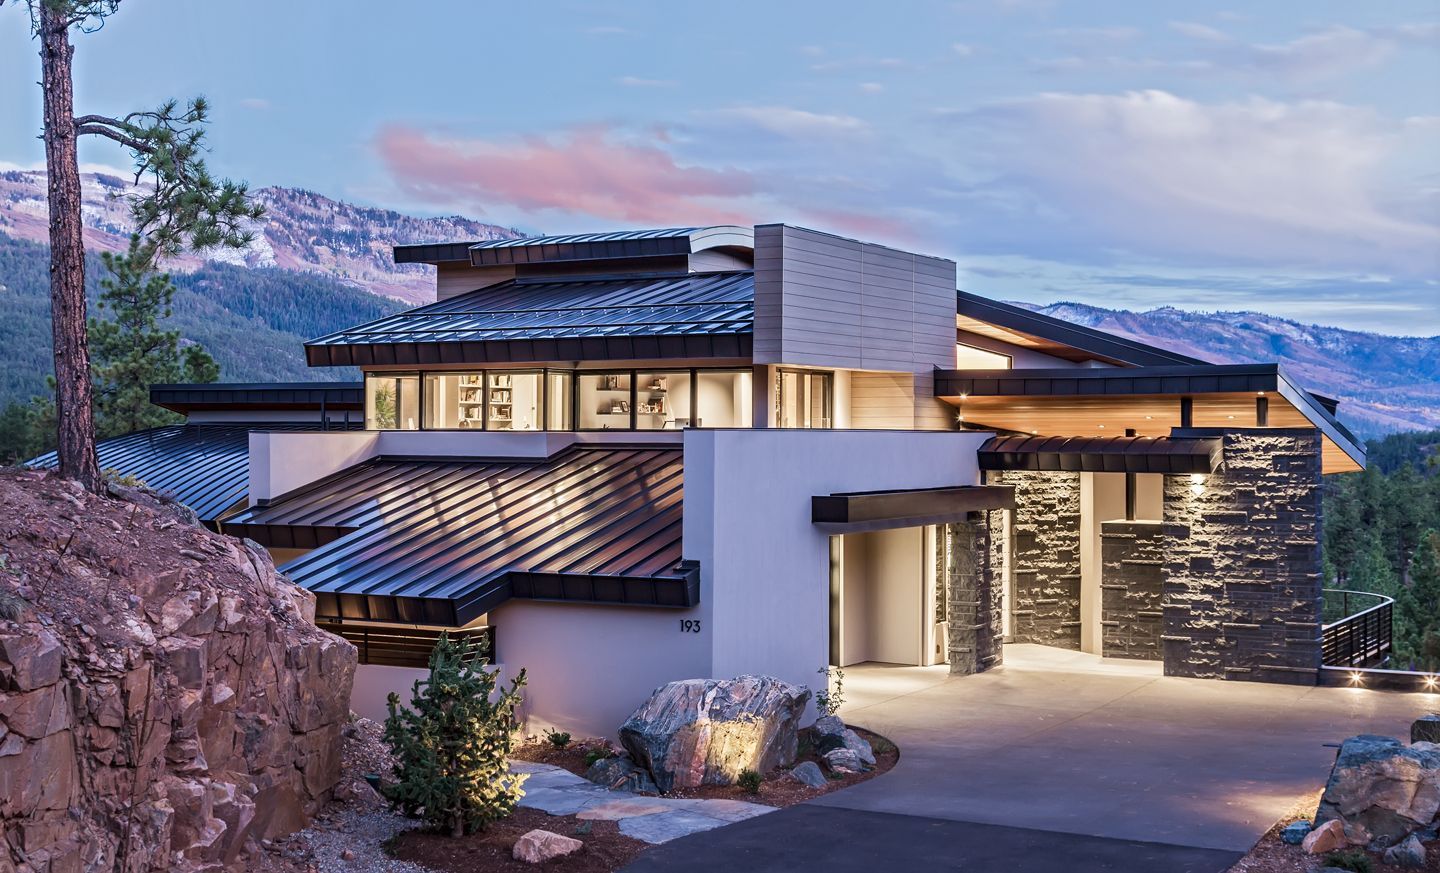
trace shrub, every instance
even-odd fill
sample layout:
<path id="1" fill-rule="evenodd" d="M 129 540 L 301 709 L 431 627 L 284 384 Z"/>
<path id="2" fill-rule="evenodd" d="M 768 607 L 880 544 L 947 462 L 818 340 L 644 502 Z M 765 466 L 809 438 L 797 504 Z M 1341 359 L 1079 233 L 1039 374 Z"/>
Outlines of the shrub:
<path id="1" fill-rule="evenodd" d="M 613 755 L 608 748 L 592 748 L 585 753 L 585 762 L 587 767 L 592 766 L 599 761 L 607 759 Z"/>
<path id="2" fill-rule="evenodd" d="M 1351 871 L 1355 873 L 1373 873 L 1374 866 L 1371 858 L 1362 851 L 1358 850 L 1350 850 L 1351 851 L 1329 853 L 1325 859 L 1326 866 Z"/>
<path id="3" fill-rule="evenodd" d="M 827 666 L 816 671 L 826 677 L 826 688 L 817 692 L 815 696 L 817 708 L 822 717 L 836 715 L 844 703 L 843 670 L 838 667 L 832 668 Z"/>
<path id="4" fill-rule="evenodd" d="M 558 731 L 554 729 L 548 729 L 544 731 L 544 737 L 555 749 L 560 750 L 566 748 L 570 743 L 572 738 L 570 733 Z"/>
<path id="5" fill-rule="evenodd" d="M 521 670 L 508 689 L 497 689 L 498 670 L 486 671 L 483 651 L 467 637 L 455 642 L 444 632 L 430 654 L 428 679 L 414 682 L 410 707 L 400 707 L 398 694 L 390 693 L 383 737 L 396 756 L 395 783 L 383 787 L 384 796 L 406 815 L 419 817 L 430 826 L 458 837 L 512 813 L 521 795 L 525 775 L 510 773 L 508 762 L 517 727 L 514 713 L 521 700 L 519 690 L 525 683 L 525 670 Z"/>
<path id="6" fill-rule="evenodd" d="M 737 781 L 741 788 L 751 795 L 758 794 L 763 780 L 761 774 L 752 769 L 745 769 L 740 774 Z"/>

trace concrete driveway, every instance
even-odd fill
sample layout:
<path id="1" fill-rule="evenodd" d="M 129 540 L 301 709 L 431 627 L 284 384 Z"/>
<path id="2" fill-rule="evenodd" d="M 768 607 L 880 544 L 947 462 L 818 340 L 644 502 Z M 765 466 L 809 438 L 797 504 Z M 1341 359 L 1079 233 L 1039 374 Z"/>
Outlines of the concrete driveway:
<path id="1" fill-rule="evenodd" d="M 783 869 L 784 840 L 823 834 L 824 856 L 847 870 L 886 861 L 975 871 L 1028 869 L 1021 856 L 1040 864 L 1032 869 L 1218 871 L 1246 852 L 1301 794 L 1323 784 L 1341 740 L 1361 732 L 1405 737 L 1415 716 L 1440 710 L 1440 696 L 1162 677 L 1157 663 L 1112 661 L 1035 646 L 1006 646 L 1004 667 L 972 677 L 950 677 L 944 669 L 868 665 L 846 669 L 846 721 L 888 736 L 902 749 L 899 763 L 889 774 L 787 811 L 670 844 L 644 856 L 634 869 L 667 869 L 681 859 L 717 864 L 742 863 L 751 870 Z M 884 844 L 884 859 L 873 855 Z"/>

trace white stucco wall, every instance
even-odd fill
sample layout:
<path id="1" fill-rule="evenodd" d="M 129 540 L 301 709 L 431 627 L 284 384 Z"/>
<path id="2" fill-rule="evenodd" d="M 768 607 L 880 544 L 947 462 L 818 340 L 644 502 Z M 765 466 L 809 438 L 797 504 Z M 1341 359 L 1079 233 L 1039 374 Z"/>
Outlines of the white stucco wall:
<path id="1" fill-rule="evenodd" d="M 701 562 L 702 596 L 707 599 L 710 617 L 704 632 L 713 651 L 711 671 L 717 678 L 760 672 L 814 687 L 818 671 L 829 658 L 828 536 L 812 524 L 810 497 L 840 492 L 979 484 L 975 451 L 989 433 L 754 429 L 685 432 L 684 556 Z"/>
<path id="2" fill-rule="evenodd" d="M 513 600 L 490 612 L 488 621 L 496 627 L 497 649 L 507 670 L 527 670 L 526 704 L 521 713 L 527 733 L 538 733 L 546 727 L 557 727 L 580 736 L 615 737 L 620 726 L 656 687 L 675 680 L 710 676 L 710 653 L 704 633 L 710 609 L 702 597 L 702 605 L 688 610 L 655 609 Z M 701 621 L 701 634 L 682 630 L 681 621 Z"/>
<path id="3" fill-rule="evenodd" d="M 376 454 L 378 443 L 376 431 L 337 431 L 317 432 L 295 431 L 252 431 L 249 436 L 249 501 L 252 506 L 258 501 L 271 499 L 368 459 Z"/>

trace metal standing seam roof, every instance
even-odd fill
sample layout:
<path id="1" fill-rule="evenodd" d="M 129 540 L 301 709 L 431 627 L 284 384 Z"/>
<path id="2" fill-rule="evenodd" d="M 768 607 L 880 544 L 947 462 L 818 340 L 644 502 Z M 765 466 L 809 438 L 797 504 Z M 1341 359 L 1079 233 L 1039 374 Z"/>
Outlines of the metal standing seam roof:
<path id="1" fill-rule="evenodd" d="M 271 424 L 246 422 L 239 424 L 179 424 L 154 428 L 100 441 L 97 445 L 99 466 L 136 478 L 155 490 L 168 494 L 195 511 L 202 522 L 212 525 L 228 510 L 247 499 L 248 491 L 248 461 L 249 433 L 254 430 L 321 430 L 320 423 L 279 423 Z M 57 455 L 52 452 L 27 462 L 27 466 L 38 468 L 58 467 Z"/>
<path id="2" fill-rule="evenodd" d="M 683 459 L 679 448 L 574 447 L 544 461 L 495 460 L 374 459 L 263 507 L 254 507 L 224 522 L 224 530 L 275 547 L 315 548 L 281 568 L 295 581 L 316 594 L 319 617 L 463 626 L 511 597 L 661 606 L 692 606 L 698 599 L 698 571 L 682 566 Z"/>
<path id="3" fill-rule="evenodd" d="M 1041 471 L 1161 473 L 1178 474 L 1215 472 L 1222 459 L 1222 441 L 1218 438 L 1132 437 L 1119 436 L 1108 437 L 1005 436 L 989 438 L 976 452 L 981 470 L 1018 470 Z"/>
<path id="4" fill-rule="evenodd" d="M 516 359 L 497 344 L 672 337 L 711 341 L 729 337 L 730 354 L 740 353 L 735 337 L 753 333 L 754 307 L 754 273 L 742 272 L 572 279 L 543 278 L 512 280 L 307 341 L 307 355 L 312 365 L 478 361 Z M 575 359 L 586 355 L 567 355 L 558 359 Z M 481 343 L 488 348 L 473 351 Z"/>

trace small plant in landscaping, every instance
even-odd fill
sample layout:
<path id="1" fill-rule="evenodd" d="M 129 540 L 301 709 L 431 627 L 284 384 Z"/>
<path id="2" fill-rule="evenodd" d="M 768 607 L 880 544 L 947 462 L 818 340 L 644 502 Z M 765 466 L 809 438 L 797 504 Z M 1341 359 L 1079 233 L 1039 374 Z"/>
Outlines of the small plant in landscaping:
<path id="1" fill-rule="evenodd" d="M 761 774 L 752 769 L 745 769 L 740 774 L 737 781 L 740 787 L 748 793 L 753 795 L 758 794 L 763 780 Z"/>
<path id="2" fill-rule="evenodd" d="M 826 677 L 826 688 L 817 692 L 815 696 L 817 708 L 822 717 L 836 715 L 844 703 L 844 674 L 842 668 L 825 666 L 816 671 Z"/>
<path id="3" fill-rule="evenodd" d="M 870 740 L 872 750 L 875 755 L 886 755 L 896 751 L 896 747 L 892 742 L 885 738 L 877 735 Z"/>
<path id="4" fill-rule="evenodd" d="M 443 632 L 429 657 L 429 678 L 414 683 L 410 708 L 400 707 L 398 694 L 390 693 L 383 738 L 396 756 L 395 782 L 382 787 L 383 796 L 407 815 L 420 817 L 430 826 L 459 837 L 512 813 L 521 795 L 525 775 L 512 773 L 508 763 L 516 732 L 515 710 L 521 701 L 520 689 L 526 682 L 523 668 L 508 688 L 498 687 L 498 670 L 487 670 L 482 646 L 465 637 L 455 641 Z"/>
<path id="5" fill-rule="evenodd" d="M 570 733 L 566 732 L 558 731 L 552 728 L 544 731 L 544 737 L 556 750 L 562 750 L 570 744 L 572 737 Z"/>
<path id="6" fill-rule="evenodd" d="M 592 748 L 585 753 L 585 762 L 587 767 L 592 766 L 599 761 L 607 759 L 613 756 L 610 748 Z"/>
<path id="7" fill-rule="evenodd" d="M 1374 866 L 1371 858 L 1362 851 L 1356 850 L 1330 853 L 1325 859 L 1326 866 L 1350 871 L 1354 873 L 1373 873 Z"/>

